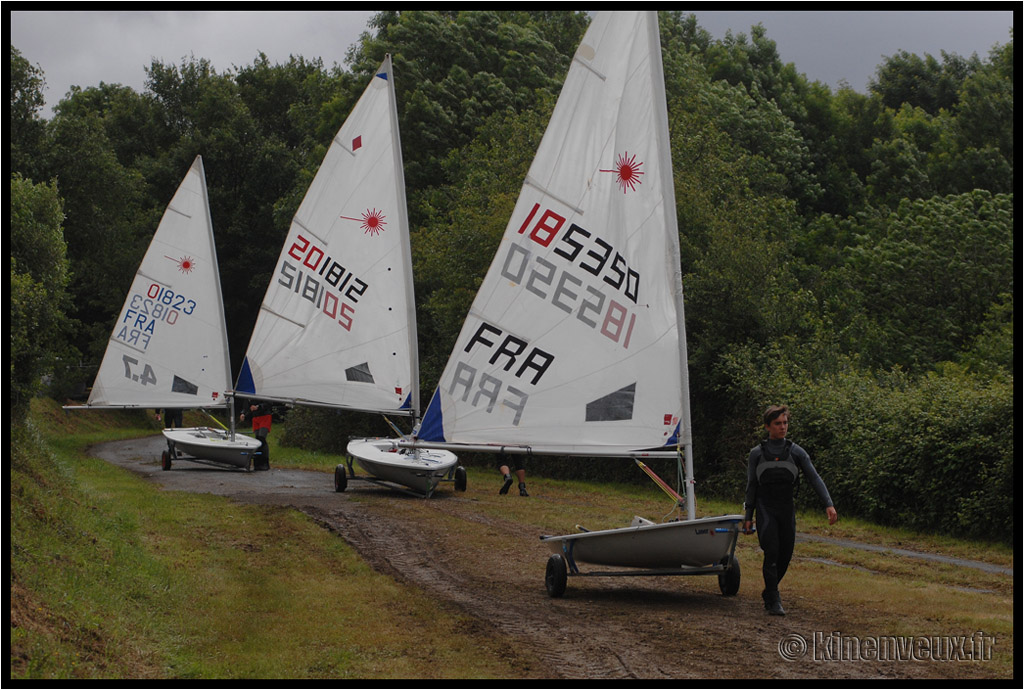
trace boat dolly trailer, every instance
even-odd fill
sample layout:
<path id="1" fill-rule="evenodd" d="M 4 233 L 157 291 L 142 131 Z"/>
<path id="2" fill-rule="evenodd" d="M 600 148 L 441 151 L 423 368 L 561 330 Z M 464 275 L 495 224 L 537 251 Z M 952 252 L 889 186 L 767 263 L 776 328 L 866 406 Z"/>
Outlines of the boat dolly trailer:
<path id="1" fill-rule="evenodd" d="M 229 435 L 221 430 L 209 427 L 198 427 L 179 430 L 166 430 L 177 433 L 165 433 L 167 448 L 161 453 L 161 469 L 165 471 L 171 470 L 173 462 L 181 460 L 223 469 L 235 469 L 243 471 L 251 471 L 253 457 L 259 454 L 260 442 L 240 434 L 235 435 L 235 443 L 228 443 Z M 186 432 L 201 442 L 214 443 L 222 440 L 225 448 L 215 448 L 215 453 L 208 452 L 214 448 L 208 445 L 204 448 L 190 444 L 186 445 L 187 450 L 181 450 L 175 439 L 181 440 L 182 436 L 181 432 Z"/>
<path id="2" fill-rule="evenodd" d="M 714 533 L 727 535 L 730 543 L 727 554 L 723 556 L 719 562 L 701 566 L 681 565 L 677 567 L 633 568 L 622 570 L 601 570 L 581 571 L 575 557 L 575 551 L 579 539 L 542 536 L 541 541 L 556 539 L 562 541 L 560 553 L 552 553 L 548 558 L 545 576 L 545 584 L 548 594 L 553 598 L 560 598 L 566 590 L 568 577 L 597 577 L 717 575 L 720 592 L 725 596 L 733 596 L 738 592 L 740 584 L 740 567 L 735 555 L 735 549 L 739 532 L 741 528 L 738 520 L 733 519 L 739 516 L 734 516 L 728 522 L 734 522 L 733 526 L 712 528 Z M 634 518 L 634 526 L 640 526 L 636 523 L 648 523 L 642 518 Z M 598 534 L 589 532 L 582 527 L 576 526 L 584 534 Z M 614 532 L 619 530 L 608 530 Z"/>
<path id="3" fill-rule="evenodd" d="M 334 474 L 334 492 L 345 492 L 350 481 L 359 481 L 374 484 L 421 498 L 430 498 L 441 483 L 453 483 L 456 491 L 465 492 L 467 487 L 467 473 L 464 467 L 454 462 L 445 461 L 439 469 L 425 467 L 421 470 L 412 469 L 411 465 L 399 466 L 389 466 L 385 464 L 371 465 L 377 469 L 373 474 L 357 475 L 354 465 L 357 461 L 361 464 L 370 462 L 365 457 L 359 458 L 352 454 L 350 446 L 350 452 L 345 458 L 345 462 L 336 466 Z M 407 448 L 400 448 L 394 439 L 377 439 L 373 441 L 383 446 L 392 445 L 394 453 L 403 454 L 410 452 Z M 353 439 L 352 442 L 365 444 L 366 439 Z M 420 453 L 432 453 L 421 449 Z M 392 474 L 396 479 L 389 478 Z M 449 465 L 446 470 L 443 465 Z"/>
<path id="4" fill-rule="evenodd" d="M 578 533 L 559 536 L 541 536 L 552 552 L 548 559 L 545 576 L 546 589 L 551 597 L 558 598 L 564 594 L 569 576 L 577 577 L 717 575 L 720 591 L 725 596 L 733 596 L 738 592 L 740 584 L 740 566 L 734 555 L 744 516 L 737 514 L 694 519 L 689 498 L 680 494 L 638 458 L 634 462 L 673 500 L 679 509 L 686 507 L 691 519 L 673 519 L 659 524 L 636 515 L 629 527 L 592 531 L 577 525 Z M 629 570 L 603 570 L 582 573 L 576 561 Z"/>

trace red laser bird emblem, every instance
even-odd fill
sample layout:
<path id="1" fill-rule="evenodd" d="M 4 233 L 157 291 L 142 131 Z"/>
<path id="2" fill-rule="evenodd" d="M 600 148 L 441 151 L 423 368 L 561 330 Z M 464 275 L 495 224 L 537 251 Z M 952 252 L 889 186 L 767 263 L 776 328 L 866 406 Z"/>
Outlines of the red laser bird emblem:
<path id="1" fill-rule="evenodd" d="M 386 223 L 384 219 L 385 215 L 380 211 L 375 208 L 366 211 L 362 214 L 362 218 L 353 218 L 344 216 L 340 216 L 340 218 L 361 223 L 364 233 L 376 236 L 383 232 Z"/>
<path id="2" fill-rule="evenodd" d="M 635 191 L 637 185 L 641 183 L 640 176 L 645 173 L 640 169 L 644 162 L 636 162 L 636 154 L 630 157 L 627 150 L 624 154 L 620 154 L 613 169 L 602 169 L 601 172 L 609 172 L 617 174 L 617 183 L 625 194 L 628 188 L 631 191 Z"/>
<path id="3" fill-rule="evenodd" d="M 165 257 L 177 263 L 179 271 L 185 274 L 191 273 L 195 268 L 195 261 L 190 257 L 186 256 L 179 259 L 175 259 L 166 255 Z"/>

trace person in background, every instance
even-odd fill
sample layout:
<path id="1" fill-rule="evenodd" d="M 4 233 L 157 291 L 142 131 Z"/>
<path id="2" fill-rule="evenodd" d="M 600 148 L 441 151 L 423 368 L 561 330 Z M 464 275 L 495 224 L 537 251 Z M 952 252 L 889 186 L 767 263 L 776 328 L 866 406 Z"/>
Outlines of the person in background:
<path id="1" fill-rule="evenodd" d="M 505 455 L 500 453 L 498 462 L 499 464 L 499 472 L 503 475 L 504 482 L 498 494 L 504 495 L 507 494 L 514 480 Z M 519 481 L 518 486 L 520 495 L 525 497 L 529 495 L 526 489 L 525 478 L 525 462 L 522 455 L 515 454 L 513 464 L 514 464 L 516 476 Z"/>
<path id="2" fill-rule="evenodd" d="M 183 425 L 183 410 L 179 408 L 177 409 L 163 409 L 163 417 L 165 424 L 164 428 L 181 428 Z M 161 411 L 157 409 L 156 420 L 161 422 Z"/>
<path id="3" fill-rule="evenodd" d="M 786 572 L 793 554 L 796 533 L 795 498 L 797 484 L 801 471 L 826 507 L 829 524 L 834 524 L 839 517 L 825 485 L 815 470 L 808 454 L 804 449 L 786 438 L 789 424 L 789 408 L 775 404 L 765 411 L 763 419 L 768 438 L 750 451 L 747 462 L 747 481 L 745 502 L 744 533 L 751 534 L 756 508 L 756 531 L 764 556 L 762 572 L 764 583 L 763 597 L 765 609 L 772 615 L 785 615 L 778 587 Z"/>
<path id="4" fill-rule="evenodd" d="M 272 421 L 272 408 L 271 403 L 251 401 L 247 409 L 240 414 L 240 422 L 251 421 L 254 434 L 261 443 L 258 455 L 254 460 L 254 471 L 265 471 L 270 469 L 269 462 L 269 445 L 267 439 L 271 429 Z"/>

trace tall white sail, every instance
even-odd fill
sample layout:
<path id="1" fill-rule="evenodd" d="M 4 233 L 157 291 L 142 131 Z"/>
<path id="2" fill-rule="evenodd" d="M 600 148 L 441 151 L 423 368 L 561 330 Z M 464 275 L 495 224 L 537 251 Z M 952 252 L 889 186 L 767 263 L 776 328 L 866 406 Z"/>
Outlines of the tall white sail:
<path id="1" fill-rule="evenodd" d="M 333 141 L 294 218 L 266 295 L 248 348 L 236 391 L 265 398 L 362 410 L 418 414 L 418 369 L 410 244 L 395 97 L 390 55 L 379 69 Z"/>
<path id="2" fill-rule="evenodd" d="M 689 431 L 679 251 L 668 136 L 667 114 L 656 12 L 597 13 L 577 51 L 554 111 L 496 255 L 480 289 L 424 417 L 418 438 L 427 443 L 528 447 L 538 454 L 627 455 L 653 448 L 673 449 Z"/>
<path id="3" fill-rule="evenodd" d="M 87 405 L 102 407 L 191 408 L 226 404 L 225 394 L 231 387 L 228 347 L 220 282 L 202 158 L 197 157 L 169 204 L 139 268 L 112 333 Z"/>

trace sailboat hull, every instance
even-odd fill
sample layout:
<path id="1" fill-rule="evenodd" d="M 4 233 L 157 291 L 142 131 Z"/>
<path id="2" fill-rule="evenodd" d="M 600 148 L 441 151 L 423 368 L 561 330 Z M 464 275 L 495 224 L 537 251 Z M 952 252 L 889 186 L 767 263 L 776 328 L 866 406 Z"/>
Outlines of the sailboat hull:
<path id="1" fill-rule="evenodd" d="M 658 569 L 713 566 L 727 562 L 734 550 L 740 524 L 744 517 L 740 515 L 728 515 L 691 520 L 655 523 L 637 517 L 631 526 L 622 528 L 578 533 L 569 535 L 541 537 L 553 553 L 564 555 L 571 565 L 580 562 L 596 565 L 631 568 Z"/>
<path id="2" fill-rule="evenodd" d="M 350 442 L 347 447 L 348 452 L 365 472 L 377 479 L 396 483 L 419 493 L 429 496 L 437 486 L 455 467 L 458 461 L 457 456 L 449 451 L 437 450 L 400 448 L 396 439 L 357 439 Z"/>
<path id="3" fill-rule="evenodd" d="M 232 439 L 230 434 L 222 430 L 206 427 L 164 429 L 163 434 L 171 447 L 181 455 L 246 469 L 250 466 L 252 456 L 259 451 L 262 442 L 251 437 L 236 433 Z"/>

